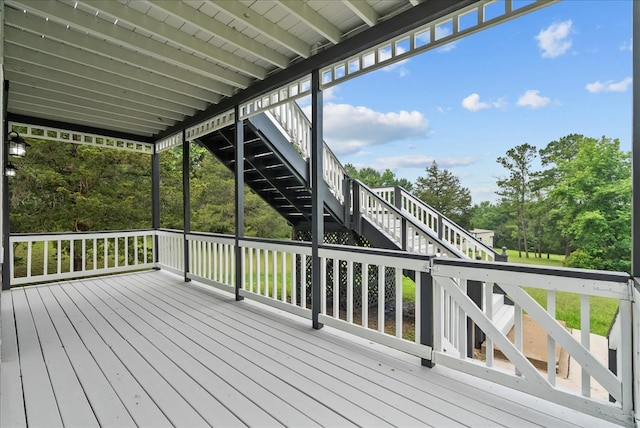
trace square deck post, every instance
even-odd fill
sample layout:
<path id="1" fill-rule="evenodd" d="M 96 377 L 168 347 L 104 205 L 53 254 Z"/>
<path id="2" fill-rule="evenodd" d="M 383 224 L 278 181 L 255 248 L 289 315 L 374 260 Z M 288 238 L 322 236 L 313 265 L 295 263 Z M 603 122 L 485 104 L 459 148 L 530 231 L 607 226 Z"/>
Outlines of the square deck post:
<path id="1" fill-rule="evenodd" d="M 185 282 L 191 281 L 188 277 L 190 260 L 189 247 L 187 238 L 187 234 L 191 232 L 190 225 L 190 163 L 190 144 L 186 137 L 186 133 L 183 129 L 183 151 L 182 155 L 183 157 L 182 161 L 183 183 L 183 222 L 184 264 L 184 278 Z"/>
<path id="2" fill-rule="evenodd" d="M 2 141 L 2 149 L 0 152 L 2 156 L 0 163 L 1 167 L 2 181 L 1 192 L 2 216 L 2 251 L 3 255 L 2 264 L 2 289 L 5 290 L 11 288 L 10 277 L 11 279 L 10 240 L 9 193 L 9 180 L 4 171 L 4 166 L 7 161 L 8 155 L 6 142 L 7 126 L 6 118 L 7 116 L 7 101 L 9 86 L 9 82 L 4 80 L 4 70 L 2 62 L 2 55 L 0 55 L 0 79 L 3 83 L 3 88 L 0 92 L 1 99 L 0 104 L 2 108 L 2 118 L 0 125 L 0 133 Z M 0 22 L 0 45 L 4 44 L 2 35 L 3 24 Z M 0 3 L 0 13 L 4 15 L 4 5 Z"/>
<path id="3" fill-rule="evenodd" d="M 420 277 L 421 290 L 420 291 L 420 300 L 418 303 L 420 306 L 420 344 L 432 347 L 434 346 L 434 319 L 433 321 L 434 311 L 433 278 L 430 272 L 416 272 Z M 430 368 L 436 366 L 432 359 L 421 358 L 421 365 Z"/>
<path id="4" fill-rule="evenodd" d="M 321 262 L 319 254 L 319 246 L 323 244 L 324 230 L 324 199 L 322 191 L 323 187 L 323 138 L 322 127 L 323 109 L 322 92 L 320 88 L 320 78 L 319 69 L 314 69 L 311 75 L 312 108 L 311 121 L 311 172 L 312 194 L 312 299 L 312 325 L 314 329 L 321 329 L 322 325 L 319 320 L 321 293 Z"/>
<path id="5" fill-rule="evenodd" d="M 160 228 L 160 155 L 155 146 L 154 147 L 154 151 L 151 157 L 151 191 L 152 213 L 152 228 L 156 233 Z M 154 256 L 153 263 L 157 264 L 159 260 L 158 236 L 155 233 L 153 246 L 154 250 Z"/>
<path id="6" fill-rule="evenodd" d="M 243 284 L 243 273 L 244 265 L 242 256 L 243 252 L 240 246 L 240 240 L 244 238 L 244 141 L 244 135 L 243 120 L 240 119 L 240 111 L 239 106 L 235 106 L 235 145 L 236 149 L 235 154 L 235 252 L 236 256 L 235 260 L 236 264 L 235 269 L 235 297 L 236 301 L 244 300 L 240 294 Z"/>

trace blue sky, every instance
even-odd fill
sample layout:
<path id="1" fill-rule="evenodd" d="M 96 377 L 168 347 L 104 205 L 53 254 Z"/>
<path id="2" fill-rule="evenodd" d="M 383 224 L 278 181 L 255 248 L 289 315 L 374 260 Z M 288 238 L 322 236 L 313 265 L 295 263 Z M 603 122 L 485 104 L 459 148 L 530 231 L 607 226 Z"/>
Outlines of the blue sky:
<path id="1" fill-rule="evenodd" d="M 389 168 L 399 177 L 415 181 L 434 160 L 460 178 L 462 185 L 470 189 L 474 204 L 485 200 L 496 201 L 496 178 L 507 173 L 495 160 L 510 148 L 526 142 L 543 149 L 549 142 L 574 132 L 593 137 L 605 136 L 620 139 L 623 150 L 631 150 L 632 0 L 565 0 L 535 12 L 472 35 L 447 46 L 423 53 L 397 65 L 356 78 L 324 91 L 324 138 L 343 163 L 351 163 L 358 167 Z"/>

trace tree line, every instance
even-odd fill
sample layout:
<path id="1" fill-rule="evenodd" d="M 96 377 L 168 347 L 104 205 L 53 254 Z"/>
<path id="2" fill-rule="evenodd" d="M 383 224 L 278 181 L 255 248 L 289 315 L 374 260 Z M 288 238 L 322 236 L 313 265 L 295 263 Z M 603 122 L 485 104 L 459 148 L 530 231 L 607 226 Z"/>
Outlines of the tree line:
<path id="1" fill-rule="evenodd" d="M 492 203 L 487 201 L 472 205 L 469 189 L 461 185 L 460 180 L 448 170 L 439 168 L 435 160 L 414 183 L 397 177 L 390 169 L 380 173 L 371 167 L 359 169 L 347 164 L 348 174 L 371 186 L 401 186 L 466 229 L 478 228 L 495 230 L 495 247 L 505 247 L 518 250 L 521 257 L 548 257 L 550 253 L 565 255 L 565 266 L 629 272 L 631 253 L 631 153 L 621 150 L 619 140 L 605 137 L 598 139 L 576 134 L 571 134 L 551 142 L 541 149 L 526 143 L 511 148 L 495 160 L 502 169 L 502 175 L 496 178 L 498 202 Z"/>
<path id="2" fill-rule="evenodd" d="M 507 175 L 497 180 L 500 199 L 497 205 L 484 205 L 484 226 L 490 225 L 500 230 L 505 242 L 510 242 L 528 257 L 530 251 L 540 258 L 545 253 L 564 253 L 566 266 L 594 269 L 629 271 L 631 258 L 631 153 L 620 149 L 620 140 L 603 137 L 598 139 L 576 134 L 572 134 L 551 142 L 540 150 L 530 144 L 522 144 L 508 150 L 505 155 L 498 158 L 497 162 L 507 170 Z M 481 225 L 481 218 L 477 215 L 476 222 Z"/>
<path id="3" fill-rule="evenodd" d="M 14 160 L 19 174 L 10 181 L 10 229 L 12 233 L 40 233 L 143 229 L 152 227 L 151 196 L 151 159 L 148 154 L 43 140 L 31 140 L 26 158 Z M 233 173 L 204 148 L 193 143 L 190 152 L 191 227 L 192 231 L 233 234 L 235 230 L 235 186 Z M 160 153 L 160 182 L 161 228 L 183 229 L 182 148 L 177 147 Z M 249 188 L 245 188 L 245 235 L 286 239 L 291 236 L 291 229 L 285 220 Z"/>

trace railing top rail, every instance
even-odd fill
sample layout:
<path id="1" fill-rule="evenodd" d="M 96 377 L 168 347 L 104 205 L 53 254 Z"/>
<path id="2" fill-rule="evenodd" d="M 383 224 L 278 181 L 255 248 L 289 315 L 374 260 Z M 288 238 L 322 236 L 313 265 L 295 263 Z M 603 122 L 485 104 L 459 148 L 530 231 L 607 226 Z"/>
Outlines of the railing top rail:
<path id="1" fill-rule="evenodd" d="M 419 199 L 413 195 L 401 186 L 397 186 L 401 191 L 402 195 L 410 198 L 414 201 L 425 206 L 434 211 L 439 213 L 442 218 L 455 225 L 456 223 L 435 209 L 425 202 Z M 494 254 L 494 257 L 500 254 L 494 249 L 488 246 L 483 242 L 472 235 L 473 234 L 468 233 L 468 238 L 483 248 L 488 252 Z M 393 187 L 389 188 L 386 187 L 382 190 L 393 189 Z M 466 231 L 464 228 L 459 228 L 461 229 Z"/>
<path id="2" fill-rule="evenodd" d="M 185 234 L 188 236 L 203 236 L 216 238 L 231 239 L 235 239 L 235 235 L 207 232 L 196 231 L 192 231 Z"/>
<path id="3" fill-rule="evenodd" d="M 393 258 L 418 260 L 421 261 L 428 261 L 434 258 L 436 256 L 416 253 L 410 253 L 401 250 L 381 249 L 335 244 L 323 244 L 319 248 L 328 250 L 349 253 L 356 253 L 361 254 L 364 256 L 381 256 Z M 366 263 L 366 260 L 362 261 Z"/>
<path id="4" fill-rule="evenodd" d="M 66 232 L 48 232 L 26 233 L 11 233 L 10 236 L 13 237 L 36 237 L 55 236 L 78 235 L 110 234 L 135 233 L 141 233 L 152 232 L 155 230 L 151 228 L 145 228 L 141 229 L 113 230 L 94 231 L 72 232 L 74 231 Z"/>
<path id="5" fill-rule="evenodd" d="M 244 237 L 239 241 L 251 242 L 255 242 L 268 244 L 272 243 L 272 244 L 293 246 L 310 247 L 313 245 L 310 242 L 302 241 L 293 241 L 295 240 L 286 241 L 282 240 L 265 238 L 253 237 Z"/>
<path id="6" fill-rule="evenodd" d="M 183 234 L 184 232 L 183 230 L 177 229 L 163 228 L 158 229 L 159 232 L 178 233 Z"/>
<path id="7" fill-rule="evenodd" d="M 567 278 L 591 280 L 624 283 L 628 283 L 631 278 L 629 274 L 623 272 L 619 272 L 557 267 L 539 266 L 498 262 L 488 262 L 464 259 L 434 258 L 432 262 L 433 266 L 454 266 L 478 269 L 485 269 L 504 272 L 520 273 L 562 277 Z"/>

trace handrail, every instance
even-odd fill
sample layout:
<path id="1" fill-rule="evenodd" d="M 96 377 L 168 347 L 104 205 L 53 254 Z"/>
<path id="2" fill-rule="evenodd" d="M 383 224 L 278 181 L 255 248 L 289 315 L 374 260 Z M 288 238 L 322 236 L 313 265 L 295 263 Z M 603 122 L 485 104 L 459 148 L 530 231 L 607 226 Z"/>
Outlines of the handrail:
<path id="1" fill-rule="evenodd" d="M 431 239 L 447 242 L 457 257 L 476 259 L 478 257 L 485 260 L 496 260 L 497 253 L 490 247 L 483 243 L 452 221 L 412 195 L 400 187 L 402 200 L 398 208 L 412 216 L 418 222 L 411 222 L 416 228 L 416 234 L 425 239 L 424 232 L 428 230 Z M 282 132 L 289 137 L 291 142 L 300 152 L 305 159 L 309 159 L 311 155 L 311 123 L 300 107 L 294 101 L 276 106 L 265 113 L 280 127 Z M 339 201 L 344 205 L 344 182 L 348 176 L 343 166 L 325 142 L 323 140 L 323 176 L 330 190 Z M 395 188 L 372 189 L 388 203 L 394 204 Z M 397 234 L 392 234 L 398 243 L 402 243 L 402 237 Z M 426 221 L 424 217 L 431 219 L 436 218 L 437 224 Z M 416 213 L 416 209 L 420 209 L 421 213 Z M 415 207 L 412 211 L 411 206 Z"/>
<path id="2" fill-rule="evenodd" d="M 125 229 L 111 230 L 89 231 L 79 231 L 57 232 L 44 232 L 22 233 L 11 233 L 11 238 L 15 238 L 26 237 L 43 237 L 56 236 L 65 235 L 63 236 L 72 235 L 79 236 L 83 235 L 100 234 L 102 235 L 107 234 L 117 234 L 130 233 L 145 232 L 149 232 L 155 229 L 151 228 L 143 228 L 139 229 Z"/>
<path id="3" fill-rule="evenodd" d="M 299 150 L 304 159 L 309 159 L 311 156 L 311 123 L 300 107 L 294 101 L 279 105 L 267 111 L 266 114 L 280 126 L 284 132 L 290 139 L 291 143 Z M 332 151 L 325 141 L 323 141 L 323 177 L 333 195 L 343 204 L 343 183 L 346 176 L 346 171 L 336 156 Z"/>
<path id="4" fill-rule="evenodd" d="M 400 186 L 388 187 L 372 189 L 376 193 L 388 202 L 396 205 L 404 212 L 408 214 L 424 225 L 430 230 L 437 234 L 438 238 L 446 241 L 457 248 L 463 256 L 465 258 L 475 259 L 479 257 L 484 260 L 496 260 L 499 254 L 493 249 L 472 235 L 467 231 L 423 201 L 419 199 Z M 399 202 L 396 199 L 396 188 L 400 193 L 401 197 Z"/>
<path id="5" fill-rule="evenodd" d="M 433 255 L 437 254 L 458 257 L 463 257 L 459 250 L 445 241 L 439 240 L 432 231 L 413 219 L 404 215 L 399 209 L 378 195 L 358 179 L 349 179 L 359 190 L 353 194 L 352 200 L 357 197 L 357 201 L 353 204 L 354 216 L 361 215 L 378 228 L 403 249 L 416 253 Z"/>

